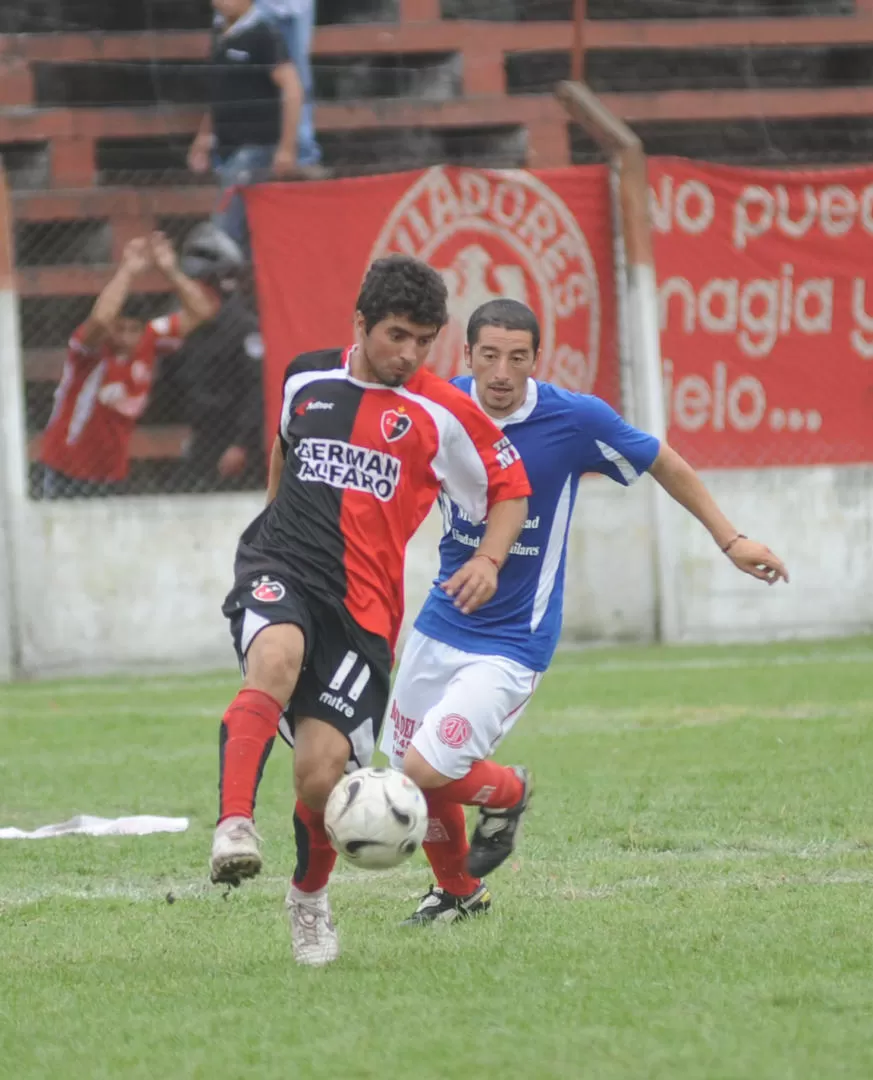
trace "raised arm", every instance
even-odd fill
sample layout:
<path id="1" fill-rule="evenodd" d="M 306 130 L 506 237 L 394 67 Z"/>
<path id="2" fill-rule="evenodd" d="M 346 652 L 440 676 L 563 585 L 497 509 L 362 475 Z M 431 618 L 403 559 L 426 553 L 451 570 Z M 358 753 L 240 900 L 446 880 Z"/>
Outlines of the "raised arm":
<path id="1" fill-rule="evenodd" d="M 121 262 L 112 278 L 99 295 L 81 330 L 81 342 L 87 349 L 96 345 L 111 332 L 113 324 L 118 317 L 131 290 L 135 278 L 151 264 L 152 258 L 148 242 L 143 237 L 130 240 L 125 248 Z"/>
<path id="2" fill-rule="evenodd" d="M 200 325 L 216 315 L 221 304 L 214 294 L 200 283 L 184 274 L 179 267 L 177 257 L 171 242 L 163 233 L 155 232 L 150 238 L 150 247 L 155 264 L 168 281 L 182 305 L 180 316 L 180 329 L 183 337 L 189 334 Z"/>

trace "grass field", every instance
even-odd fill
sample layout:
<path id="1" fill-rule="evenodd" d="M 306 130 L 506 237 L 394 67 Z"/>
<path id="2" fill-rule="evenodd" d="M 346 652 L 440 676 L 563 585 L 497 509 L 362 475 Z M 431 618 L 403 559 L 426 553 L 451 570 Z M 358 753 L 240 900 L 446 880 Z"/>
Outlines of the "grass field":
<path id="1" fill-rule="evenodd" d="M 494 875 L 495 910 L 489 918 L 432 932 L 397 928 L 430 881 L 422 862 L 382 875 L 343 870 L 332 890 L 345 955 L 328 970 L 297 969 L 292 963 L 281 901 L 290 865 L 290 754 L 278 746 L 267 767 L 259 810 L 266 874 L 227 898 L 206 884 L 206 865 L 214 812 L 217 721 L 236 684 L 232 676 L 82 681 L 0 688 L 0 824 L 33 827 L 80 813 L 187 815 L 192 825 L 186 834 L 143 838 L 0 841 L 0 1077 L 384 1080 L 483 1077 L 590 1080 L 824 1080 L 873 1077 L 873 638 L 854 641 L 730 649 L 602 650 L 562 654 L 500 758 L 533 766 L 538 791 L 517 861 Z"/>

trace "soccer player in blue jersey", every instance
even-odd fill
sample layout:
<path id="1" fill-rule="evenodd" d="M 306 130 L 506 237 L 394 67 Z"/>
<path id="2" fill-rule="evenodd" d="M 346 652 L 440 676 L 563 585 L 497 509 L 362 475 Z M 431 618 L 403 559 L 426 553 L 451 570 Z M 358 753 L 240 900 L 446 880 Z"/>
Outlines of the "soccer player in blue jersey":
<path id="1" fill-rule="evenodd" d="M 627 487 L 646 472 L 706 527 L 717 544 L 739 570 L 769 583 L 789 579 L 785 566 L 767 547 L 740 534 L 721 511 L 696 473 L 674 449 L 625 422 L 610 406 L 597 397 L 570 392 L 533 378 L 540 347 L 540 331 L 534 312 L 517 301 L 498 298 L 475 310 L 468 324 L 466 356 L 473 375 L 454 379 L 507 434 L 505 454 L 520 454 L 533 489 L 525 527 L 500 571 L 497 593 L 473 614 L 459 608 L 446 584 L 477 546 L 484 530 L 443 495 L 444 534 L 440 547 L 440 576 L 418 616 L 402 656 L 386 718 L 381 749 L 425 791 L 430 820 L 424 848 L 437 880 L 406 925 L 451 921 L 488 911 L 492 899 L 482 879 L 501 865 L 511 853 L 532 791 L 527 769 L 501 766 L 488 759 L 522 714 L 550 662 L 560 636 L 569 525 L 581 474 L 598 472 Z M 479 806 L 479 817 L 469 846 L 463 806 Z"/>

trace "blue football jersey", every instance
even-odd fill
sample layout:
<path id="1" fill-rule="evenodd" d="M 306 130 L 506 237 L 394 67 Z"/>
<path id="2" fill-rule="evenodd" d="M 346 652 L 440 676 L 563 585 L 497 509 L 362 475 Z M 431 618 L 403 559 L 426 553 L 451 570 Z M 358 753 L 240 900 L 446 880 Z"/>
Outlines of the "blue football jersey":
<path id="1" fill-rule="evenodd" d="M 473 555 L 485 530 L 484 523 L 478 525 L 444 494 L 441 499 L 445 530 L 440 546 L 440 575 L 414 624 L 425 635 L 466 652 L 504 656 L 536 671 L 547 670 L 561 632 L 567 545 L 570 521 L 582 473 L 601 473 L 627 487 L 652 465 L 659 451 L 659 440 L 625 422 L 609 405 L 597 397 L 575 393 L 530 379 L 525 403 L 512 416 L 496 423 L 503 428 L 522 458 L 532 487 L 526 524 L 501 572 L 496 596 L 471 615 L 462 614 L 439 586 Z M 452 381 L 477 401 L 473 377 L 463 376 Z"/>

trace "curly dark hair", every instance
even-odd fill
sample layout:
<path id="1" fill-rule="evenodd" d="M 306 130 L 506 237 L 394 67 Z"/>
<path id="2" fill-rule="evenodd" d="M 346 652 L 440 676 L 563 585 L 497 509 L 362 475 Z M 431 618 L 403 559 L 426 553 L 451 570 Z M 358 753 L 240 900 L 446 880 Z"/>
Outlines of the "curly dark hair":
<path id="1" fill-rule="evenodd" d="M 485 303 L 475 310 L 469 320 L 467 327 L 467 342 L 471 348 L 477 343 L 481 329 L 487 326 L 497 327 L 508 330 L 528 331 L 531 335 L 534 354 L 540 349 L 540 328 L 534 312 L 523 303 L 507 298 L 500 298 Z"/>
<path id="2" fill-rule="evenodd" d="M 367 332 L 371 331 L 375 325 L 390 316 L 403 317 L 420 326 L 440 328 L 448 322 L 447 289 L 439 273 L 424 263 L 409 256 L 397 254 L 378 259 L 371 264 L 364 279 L 355 309 L 363 315 Z"/>

